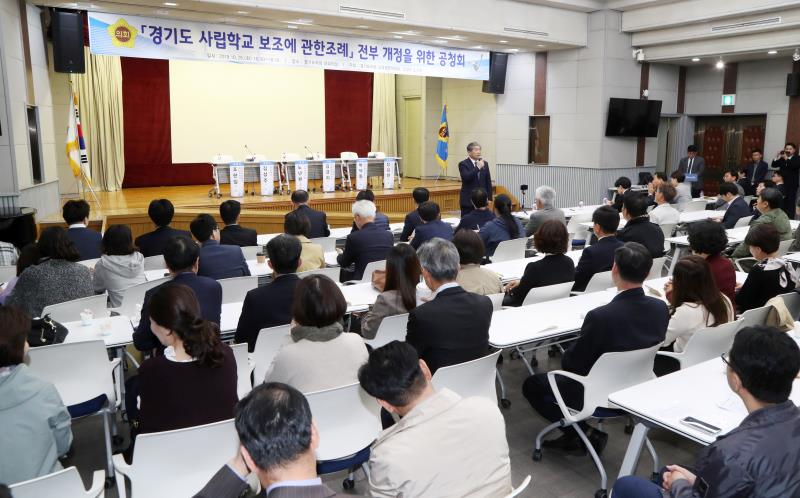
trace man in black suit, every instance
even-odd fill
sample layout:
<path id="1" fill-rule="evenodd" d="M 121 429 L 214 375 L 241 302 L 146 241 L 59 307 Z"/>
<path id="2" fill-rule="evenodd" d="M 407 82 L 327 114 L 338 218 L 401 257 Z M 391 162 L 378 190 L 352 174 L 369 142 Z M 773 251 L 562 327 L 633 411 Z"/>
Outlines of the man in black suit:
<path id="1" fill-rule="evenodd" d="M 758 148 L 754 148 L 751 153 L 751 157 L 752 161 L 746 164 L 743 168 L 745 176 L 743 183 L 746 195 L 755 195 L 758 184 L 765 179 L 769 169 L 769 165 L 763 160 L 763 155 L 762 150 Z"/>
<path id="2" fill-rule="evenodd" d="M 481 145 L 476 142 L 472 142 L 467 145 L 468 157 L 459 163 L 459 171 L 462 182 L 460 192 L 460 198 L 461 218 L 471 212 L 473 208 L 471 201 L 471 193 L 476 188 L 483 188 L 487 193 L 489 202 L 492 200 L 492 187 L 491 176 L 488 163 L 482 157 L 482 152 Z"/>
<path id="3" fill-rule="evenodd" d="M 239 225 L 239 219 L 241 208 L 241 204 L 235 200 L 227 200 L 220 205 L 220 214 L 225 226 L 220 232 L 220 243 L 223 245 L 234 245 L 242 247 L 257 246 L 257 234 L 256 230 L 243 227 Z"/>
<path id="4" fill-rule="evenodd" d="M 752 214 L 749 207 L 742 197 L 739 194 L 735 184 L 729 183 L 722 183 L 719 188 L 719 196 L 723 203 L 725 211 L 722 222 L 726 229 L 732 229 L 740 218 L 746 217 Z"/>
<path id="5" fill-rule="evenodd" d="M 410 244 L 414 249 L 418 249 L 423 243 L 436 237 L 449 241 L 453 238 L 453 227 L 440 219 L 440 209 L 438 204 L 431 201 L 427 201 L 420 206 L 418 210 L 423 222 L 421 225 L 417 226 Z"/>
<path id="6" fill-rule="evenodd" d="M 195 239 L 201 244 L 199 259 L 198 275 L 210 277 L 216 280 L 246 276 L 250 276 L 250 271 L 240 246 L 224 246 L 219 244 L 220 234 L 216 221 L 210 214 L 200 214 L 190 223 L 190 230 Z"/>
<path id="7" fill-rule="evenodd" d="M 797 154 L 797 147 L 795 143 L 788 142 L 772 163 L 772 167 L 779 170 L 785 185 L 785 193 L 784 209 L 791 220 L 794 219 L 794 208 L 797 196 L 798 184 L 800 180 L 800 158 Z"/>
<path id="8" fill-rule="evenodd" d="M 475 188 L 471 194 L 471 201 L 473 210 L 461 218 L 458 226 L 455 231 L 462 229 L 479 230 L 485 224 L 495 218 L 494 212 L 488 208 L 488 193 L 482 188 Z"/>
<path id="9" fill-rule="evenodd" d="M 374 223 L 377 227 L 383 230 L 391 230 L 390 223 L 388 216 L 378 211 L 376 205 L 376 211 Z M 374 193 L 371 189 L 367 189 L 358 192 L 356 196 L 356 201 L 366 200 L 372 202 L 374 205 L 376 201 Z M 354 222 L 352 226 L 351 233 L 359 230 L 359 226 Z"/>
<path id="10" fill-rule="evenodd" d="M 176 236 L 168 240 L 163 253 L 166 264 L 172 279 L 145 292 L 139 324 L 133 334 L 133 341 L 136 348 L 141 351 L 149 351 L 162 346 L 152 331 L 149 317 L 148 306 L 151 296 L 162 286 L 175 284 L 186 285 L 194 291 L 200 305 L 202 317 L 206 320 L 219 324 L 221 312 L 222 294 L 221 285 L 213 279 L 196 275 L 199 263 L 199 246 L 187 236 Z"/>
<path id="11" fill-rule="evenodd" d="M 409 238 L 414 231 L 415 228 L 422 223 L 419 213 L 418 208 L 407 214 L 404 220 L 404 225 L 399 240 L 402 242 L 408 242 Z M 423 187 L 417 187 L 413 190 L 412 195 L 414 201 L 418 207 L 423 203 L 429 201 L 429 190 Z"/>
<path id="12" fill-rule="evenodd" d="M 428 287 L 433 292 L 432 299 L 410 311 L 407 327 L 406 341 L 414 347 L 433 373 L 439 368 L 480 358 L 489 353 L 488 334 L 493 308 L 491 301 L 488 297 L 470 293 L 460 287 L 456 280 L 460 266 L 458 251 L 451 242 L 436 238 L 429 241 L 421 246 L 418 251 L 423 277 Z"/>
<path id="13" fill-rule="evenodd" d="M 311 225 L 311 229 L 308 235 L 309 238 L 315 238 L 328 237 L 330 233 L 325 212 L 314 210 L 308 205 L 309 199 L 309 195 L 307 191 L 303 190 L 297 190 L 291 193 L 291 200 L 295 210 L 299 211 L 309 219 Z"/>
<path id="14" fill-rule="evenodd" d="M 703 182 L 703 174 L 705 167 L 704 158 L 698 155 L 698 147 L 694 144 L 687 146 L 687 156 L 679 160 L 677 172 L 684 175 L 691 188 L 691 195 L 693 199 L 699 197 L 702 190 Z"/>
<path id="15" fill-rule="evenodd" d="M 601 206 L 595 210 L 592 216 L 594 234 L 598 240 L 583 250 L 575 272 L 575 283 L 572 290 L 578 292 L 583 292 L 594 274 L 612 270 L 615 250 L 624 244 L 615 237 L 620 221 L 619 213 L 612 206 Z"/>
<path id="16" fill-rule="evenodd" d="M 629 195 L 625 197 L 622 214 L 627 221 L 626 226 L 617 232 L 617 238 L 623 242 L 637 242 L 643 245 L 650 251 L 651 257 L 656 258 L 663 256 L 664 252 L 664 233 L 659 226 L 651 222 L 647 213 L 647 201 L 642 195 Z"/>
<path id="17" fill-rule="evenodd" d="M 148 215 L 157 228 L 154 231 L 144 234 L 136 238 L 135 245 L 145 257 L 162 255 L 167 242 L 173 237 L 180 236 L 191 238 L 191 234 L 187 231 L 174 229 L 169 226 L 174 216 L 174 205 L 167 199 L 157 199 L 150 202 L 148 210 Z"/>
<path id="18" fill-rule="evenodd" d="M 637 350 L 651 347 L 664 341 L 670 317 L 666 304 L 661 300 L 646 296 L 642 288 L 642 283 L 648 276 L 653 261 L 649 252 L 643 245 L 633 242 L 629 242 L 615 251 L 612 275 L 618 293 L 610 303 L 588 312 L 585 317 L 578 340 L 563 354 L 561 369 L 582 376 L 588 375 L 594 364 L 604 353 Z M 556 422 L 564 417 L 557 404 L 546 374 L 537 374 L 527 378 L 523 385 L 523 394 L 537 412 L 550 422 Z M 579 410 L 583 408 L 583 386 L 565 377 L 557 377 L 557 384 L 567 406 Z M 560 438 L 544 442 L 545 447 L 556 448 L 571 452 L 585 452 L 584 446 L 573 428 L 565 428 Z M 607 442 L 608 435 L 581 422 L 582 427 L 599 455 Z"/>
<path id="19" fill-rule="evenodd" d="M 264 286 L 259 287 L 248 292 L 244 301 L 235 336 L 235 343 L 248 342 L 248 352 L 253 352 L 260 329 L 289 324 L 292 319 L 291 310 L 293 302 L 295 287 L 300 280 L 296 273 L 301 263 L 301 243 L 296 237 L 282 234 L 271 239 L 267 244 L 268 264 L 274 270 L 272 282 Z"/>
<path id="20" fill-rule="evenodd" d="M 90 205 L 83 199 L 77 200 L 69 200 L 63 205 L 62 212 L 63 218 L 68 225 L 67 236 L 73 243 L 78 251 L 81 260 L 100 258 L 102 253 L 101 249 L 102 235 L 98 232 L 87 227 L 90 213 Z"/>
<path id="21" fill-rule="evenodd" d="M 392 233 L 388 230 L 378 227 L 375 222 L 376 207 L 373 202 L 366 200 L 360 200 L 353 203 L 352 210 L 354 218 L 354 223 L 358 229 L 348 235 L 345 244 L 344 250 L 336 249 L 340 253 L 337 257 L 338 263 L 342 269 L 341 274 L 342 282 L 361 279 L 367 264 L 371 262 L 385 260 L 393 246 L 394 241 Z M 348 269 L 353 264 L 353 271 Z"/>

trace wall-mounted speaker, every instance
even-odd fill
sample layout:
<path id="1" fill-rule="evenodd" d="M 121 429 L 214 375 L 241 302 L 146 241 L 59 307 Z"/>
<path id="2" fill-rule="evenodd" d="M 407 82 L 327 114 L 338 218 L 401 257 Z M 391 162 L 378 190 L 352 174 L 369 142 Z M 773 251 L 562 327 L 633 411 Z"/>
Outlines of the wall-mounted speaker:
<path id="1" fill-rule="evenodd" d="M 508 54 L 500 52 L 490 52 L 490 79 L 483 82 L 482 90 L 484 93 L 499 94 L 503 94 L 504 92 Z"/>
<path id="2" fill-rule="evenodd" d="M 789 96 L 800 96 L 800 73 L 789 73 L 787 76 L 786 95 Z"/>
<path id="3" fill-rule="evenodd" d="M 83 20 L 81 12 L 69 10 L 53 9 L 51 29 L 52 33 L 54 68 L 55 72 L 64 73 L 85 73 Z"/>

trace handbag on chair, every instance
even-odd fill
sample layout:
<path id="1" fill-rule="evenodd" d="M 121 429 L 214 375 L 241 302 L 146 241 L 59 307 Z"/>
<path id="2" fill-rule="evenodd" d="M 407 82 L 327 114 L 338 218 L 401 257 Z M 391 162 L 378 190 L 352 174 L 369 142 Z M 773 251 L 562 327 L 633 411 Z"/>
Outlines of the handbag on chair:
<path id="1" fill-rule="evenodd" d="M 31 330 L 29 331 L 27 341 L 30 347 L 36 347 L 63 343 L 68 333 L 68 329 L 61 324 L 54 320 L 48 314 L 39 318 L 33 318 L 31 324 Z"/>

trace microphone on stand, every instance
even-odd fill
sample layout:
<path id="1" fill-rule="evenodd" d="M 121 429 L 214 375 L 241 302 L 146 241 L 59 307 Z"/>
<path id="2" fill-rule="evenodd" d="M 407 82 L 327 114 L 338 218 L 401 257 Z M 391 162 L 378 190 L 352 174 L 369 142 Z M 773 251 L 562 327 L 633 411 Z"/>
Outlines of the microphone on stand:
<path id="1" fill-rule="evenodd" d="M 526 193 L 528 189 L 529 188 L 527 184 L 521 184 L 520 188 L 522 195 L 521 207 L 523 213 L 527 214 L 527 209 L 526 211 L 525 205 Z"/>
<path id="2" fill-rule="evenodd" d="M 307 159 L 313 160 L 314 156 L 313 152 L 311 150 L 308 146 L 304 145 L 304 147 L 307 152 L 306 160 Z"/>

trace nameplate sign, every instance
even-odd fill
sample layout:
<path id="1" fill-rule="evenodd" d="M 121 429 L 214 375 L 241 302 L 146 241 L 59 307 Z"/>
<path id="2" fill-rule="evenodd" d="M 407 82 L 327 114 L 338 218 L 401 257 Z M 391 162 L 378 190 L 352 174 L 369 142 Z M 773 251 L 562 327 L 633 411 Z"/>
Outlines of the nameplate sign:
<path id="1" fill-rule="evenodd" d="M 365 159 L 358 159 L 356 162 L 356 190 L 367 190 L 368 165 L 368 161 Z"/>
<path id="2" fill-rule="evenodd" d="M 230 183 L 231 197 L 244 197 L 244 164 L 241 162 L 234 162 L 229 165 L 230 173 Z"/>
<path id="3" fill-rule="evenodd" d="M 271 196 L 274 192 L 274 162 L 270 161 L 264 161 L 259 164 L 260 191 L 262 196 Z"/>
<path id="4" fill-rule="evenodd" d="M 331 160 L 326 160 L 322 162 L 323 190 L 323 192 L 335 192 L 335 180 L 336 166 L 335 161 Z"/>
<path id="5" fill-rule="evenodd" d="M 299 160 L 294 163 L 295 173 L 295 190 L 301 190 L 308 191 L 308 161 L 304 160 Z"/>

